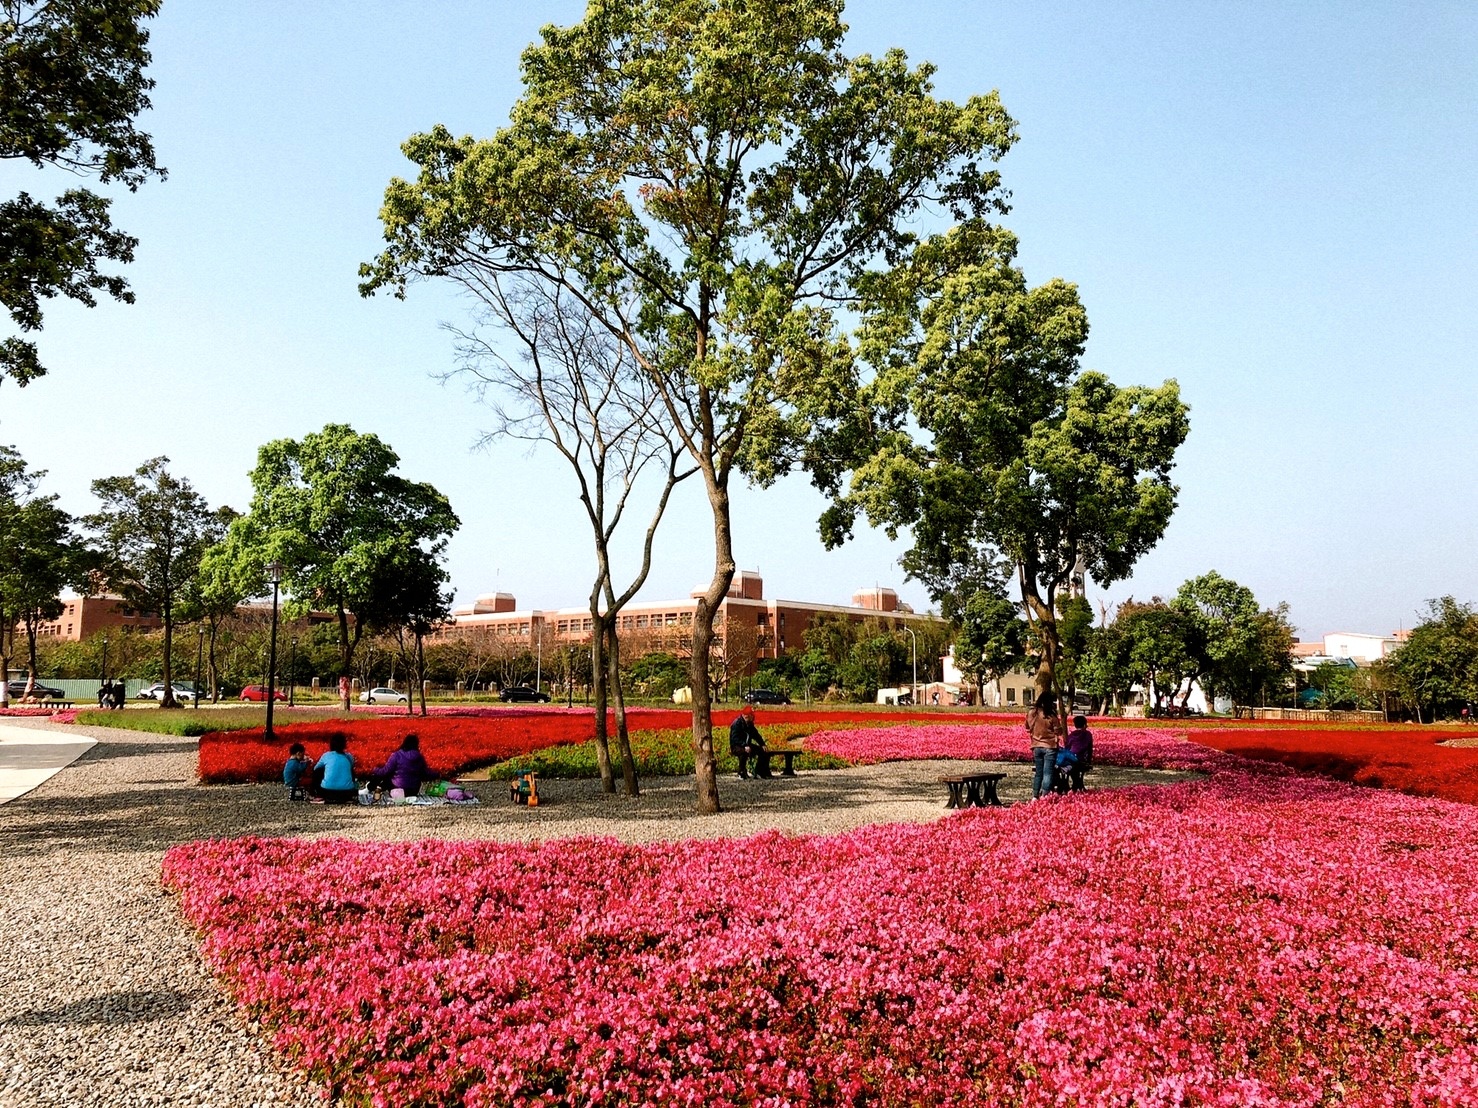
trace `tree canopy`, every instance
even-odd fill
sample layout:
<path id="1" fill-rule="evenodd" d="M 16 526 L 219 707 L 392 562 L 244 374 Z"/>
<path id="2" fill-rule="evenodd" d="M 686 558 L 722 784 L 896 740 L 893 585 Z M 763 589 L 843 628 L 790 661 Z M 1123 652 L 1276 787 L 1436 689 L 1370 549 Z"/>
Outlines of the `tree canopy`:
<path id="1" fill-rule="evenodd" d="M 152 140 L 134 124 L 150 104 L 148 93 L 154 82 L 143 74 L 150 60 L 145 22 L 158 13 L 160 0 L 0 0 L 0 156 L 136 189 L 149 177 L 166 173 L 156 163 Z M 112 227 L 109 200 L 86 188 L 70 188 L 49 204 L 23 192 L 0 203 L 0 299 L 18 330 L 34 333 L 43 327 L 42 301 L 61 295 L 94 307 L 97 292 L 131 304 L 133 296 L 124 277 L 100 270 L 99 262 L 130 263 L 138 240 Z M 35 342 L 12 336 L 0 342 L 0 379 L 10 375 L 20 386 L 45 373 Z"/>
<path id="2" fill-rule="evenodd" d="M 1293 632 L 1287 618 L 1287 604 L 1266 610 L 1261 608 L 1251 590 L 1213 571 L 1184 582 L 1171 604 L 1185 612 L 1197 623 L 1202 650 L 1199 678 L 1209 701 L 1224 697 L 1238 704 L 1253 704 L 1263 695 L 1281 693 L 1291 673 Z"/>
<path id="3" fill-rule="evenodd" d="M 1403 696 L 1432 719 L 1441 714 L 1455 714 L 1460 707 L 1478 701 L 1478 616 L 1472 605 L 1445 596 L 1428 602 L 1426 616 L 1410 633 L 1407 639 L 1385 663 Z"/>
<path id="4" fill-rule="evenodd" d="M 298 440 L 278 439 L 261 447 L 251 477 L 253 497 L 249 514 L 232 524 L 232 536 L 260 583 L 265 565 L 278 562 L 292 613 L 324 608 L 337 616 L 342 678 L 353 674 L 354 651 L 366 629 L 393 625 L 423 613 L 410 611 L 409 597 L 424 599 L 423 590 L 405 589 L 400 575 L 408 564 L 424 569 L 424 560 L 440 560 L 447 541 L 460 523 L 446 498 L 430 484 L 411 481 L 396 472 L 399 456 L 376 435 L 358 433 L 347 425 L 331 424 Z M 341 702 L 348 709 L 348 691 L 342 691 Z"/>
<path id="5" fill-rule="evenodd" d="M 90 486 L 103 507 L 85 520 L 97 538 L 104 560 L 102 571 L 110 589 L 117 591 L 130 607 L 159 613 L 163 626 L 163 680 L 167 688 L 159 704 L 165 708 L 177 706 L 173 698 L 171 667 L 175 604 L 200 568 L 202 555 L 218 532 L 216 517 L 203 496 L 196 492 L 188 480 L 172 476 L 167 469 L 169 458 L 160 456 L 143 463 L 133 474 L 96 480 Z"/>
<path id="6" fill-rule="evenodd" d="M 381 211 L 387 247 L 363 272 L 365 294 L 437 275 L 475 286 L 500 273 L 522 273 L 563 287 L 621 342 L 660 394 L 668 418 L 703 479 L 714 518 L 715 570 L 693 623 L 692 684 L 699 809 L 719 807 L 712 747 L 708 661 L 714 637 L 710 617 L 727 591 L 735 566 L 729 507 L 729 481 L 736 470 L 763 484 L 801 467 L 826 491 L 837 488 L 840 453 L 823 442 L 855 434 L 860 424 L 857 353 L 845 314 L 873 274 L 890 272 L 917 246 L 926 216 L 979 223 L 1005 208 L 998 174 L 988 166 L 1014 142 L 1014 125 L 993 93 L 957 103 L 934 96 L 930 65 L 910 65 L 902 51 L 851 56 L 842 50 L 841 0 L 594 0 L 574 27 L 546 27 L 521 58 L 524 89 L 507 126 L 488 139 L 456 138 L 443 126 L 409 138 L 402 149 L 420 170 L 416 181 L 392 181 Z"/>

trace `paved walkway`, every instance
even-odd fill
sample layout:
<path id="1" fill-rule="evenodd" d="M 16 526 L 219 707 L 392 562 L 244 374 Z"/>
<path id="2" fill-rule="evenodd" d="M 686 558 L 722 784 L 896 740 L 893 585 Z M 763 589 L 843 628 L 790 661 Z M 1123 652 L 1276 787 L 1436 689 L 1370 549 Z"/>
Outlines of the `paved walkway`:
<path id="1" fill-rule="evenodd" d="M 21 725 L 11 722 L 0 722 L 0 805 L 33 790 L 96 745 L 96 740 L 72 733 L 64 733 Z"/>

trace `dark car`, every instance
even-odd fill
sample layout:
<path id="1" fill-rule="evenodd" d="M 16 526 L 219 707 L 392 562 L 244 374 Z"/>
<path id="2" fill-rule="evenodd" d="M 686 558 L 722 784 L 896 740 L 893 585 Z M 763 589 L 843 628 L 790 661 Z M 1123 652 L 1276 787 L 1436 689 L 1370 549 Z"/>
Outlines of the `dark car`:
<path id="1" fill-rule="evenodd" d="M 63 690 L 47 686 L 37 682 L 32 688 L 31 695 L 38 699 L 66 699 L 67 695 Z M 10 698 L 16 699 L 26 695 L 26 679 L 8 681 L 8 693 Z"/>
<path id="2" fill-rule="evenodd" d="M 248 701 L 265 702 L 268 697 L 267 687 L 262 685 L 249 685 L 244 687 L 240 695 L 241 701 Z M 285 701 L 289 698 L 282 688 L 278 687 L 273 690 L 273 701 Z"/>
<path id="3" fill-rule="evenodd" d="M 775 690 L 760 688 L 754 688 L 746 692 L 742 698 L 745 703 L 752 704 L 779 705 L 788 705 L 792 702 L 789 697 L 783 693 Z"/>
<path id="4" fill-rule="evenodd" d="M 505 702 L 549 702 L 551 697 L 547 694 L 524 685 L 506 686 L 499 691 L 500 699 Z"/>

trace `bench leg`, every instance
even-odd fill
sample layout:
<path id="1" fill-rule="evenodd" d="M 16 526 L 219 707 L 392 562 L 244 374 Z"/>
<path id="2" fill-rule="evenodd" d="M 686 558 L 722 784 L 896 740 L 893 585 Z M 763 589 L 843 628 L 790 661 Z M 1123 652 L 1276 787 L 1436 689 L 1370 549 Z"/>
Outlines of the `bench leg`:
<path id="1" fill-rule="evenodd" d="M 992 780 L 983 783 L 982 790 L 983 798 L 981 802 L 981 806 L 990 806 L 1001 807 L 1003 805 L 997 794 L 997 782 Z"/>
<path id="2" fill-rule="evenodd" d="M 787 752 L 784 756 L 784 767 L 782 772 L 782 776 L 789 777 L 795 777 L 796 775 L 794 768 L 794 764 L 795 754 Z"/>
<path id="3" fill-rule="evenodd" d="M 952 809 L 956 809 L 964 807 L 965 805 L 962 793 L 963 784 L 958 782 L 946 782 L 949 792 L 949 798 L 945 807 Z"/>

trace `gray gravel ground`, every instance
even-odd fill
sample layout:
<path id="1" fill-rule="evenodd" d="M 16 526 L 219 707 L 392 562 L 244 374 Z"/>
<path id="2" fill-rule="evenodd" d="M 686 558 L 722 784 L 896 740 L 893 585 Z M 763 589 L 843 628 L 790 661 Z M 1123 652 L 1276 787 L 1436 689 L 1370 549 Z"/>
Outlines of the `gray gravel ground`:
<path id="1" fill-rule="evenodd" d="M 652 780 L 638 800 L 602 795 L 597 782 L 541 782 L 542 807 L 530 809 L 508 803 L 502 782 L 474 785 L 485 803 L 476 808 L 368 809 L 289 804 L 279 786 L 196 786 L 195 740 L 101 728 L 71 728 L 97 738 L 98 745 L 37 790 L 0 808 L 0 1107 L 177 1105 L 237 1108 L 322 1104 L 319 1089 L 291 1072 L 215 986 L 159 877 L 161 856 L 171 845 L 204 837 L 249 835 L 342 836 L 362 839 L 481 838 L 519 841 L 603 834 L 631 842 L 742 836 L 773 828 L 798 833 L 834 833 L 870 823 L 933 820 L 945 815 L 941 774 L 962 772 L 964 763 L 898 763 L 761 781 L 721 780 L 724 813 L 712 817 L 692 813 L 693 778 Z M 1089 778 L 1094 787 L 1181 779 L 1185 774 L 1102 769 Z M 1029 796 L 1029 765 L 995 766 L 1009 774 L 1000 792 L 1008 804 Z"/>

